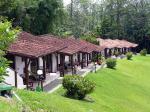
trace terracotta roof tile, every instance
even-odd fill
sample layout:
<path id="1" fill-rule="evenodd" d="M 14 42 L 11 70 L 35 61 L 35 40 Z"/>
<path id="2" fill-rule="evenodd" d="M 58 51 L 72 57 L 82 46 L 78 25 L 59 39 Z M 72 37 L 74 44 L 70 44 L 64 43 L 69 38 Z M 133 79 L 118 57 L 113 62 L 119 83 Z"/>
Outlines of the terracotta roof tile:
<path id="1" fill-rule="evenodd" d="M 76 39 L 72 37 L 68 37 L 70 38 L 64 39 L 63 40 L 66 44 L 67 46 L 68 44 L 68 47 L 60 51 L 61 52 L 68 54 L 73 54 L 79 52 L 90 53 L 94 51 L 98 51 L 98 52 L 103 50 L 103 47 L 101 47 L 97 45 L 95 45 L 86 41 L 80 39 Z"/>
<path id="2" fill-rule="evenodd" d="M 109 49 L 114 48 L 126 48 L 124 47 L 128 48 L 132 47 L 136 47 L 139 45 L 126 41 L 127 40 L 123 40 L 115 39 L 116 40 L 108 39 L 104 39 L 98 38 L 98 41 L 100 41 L 100 45 L 105 47 L 106 48 L 111 48 Z"/>
<path id="3" fill-rule="evenodd" d="M 49 54 L 53 52 L 55 52 L 62 49 L 66 47 L 62 41 L 58 39 L 51 36 L 40 36 L 38 37 L 33 35 L 26 32 L 21 32 L 17 40 L 12 44 L 10 46 L 8 50 L 8 52 L 13 54 L 29 57 L 36 57 L 43 56 L 47 54 Z"/>

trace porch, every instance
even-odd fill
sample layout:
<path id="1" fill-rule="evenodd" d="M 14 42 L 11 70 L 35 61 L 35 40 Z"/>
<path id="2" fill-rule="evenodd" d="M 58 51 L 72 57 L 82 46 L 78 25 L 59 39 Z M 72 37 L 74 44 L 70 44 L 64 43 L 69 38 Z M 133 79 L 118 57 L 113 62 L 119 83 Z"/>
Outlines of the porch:
<path id="1" fill-rule="evenodd" d="M 77 75 L 79 75 L 84 77 L 86 75 L 91 72 L 95 72 L 95 69 L 97 71 L 99 69 L 104 66 L 104 64 L 100 65 L 96 65 L 96 68 L 94 64 L 95 63 L 90 63 L 89 66 L 85 67 L 84 67 L 82 70 L 80 66 L 77 70 L 76 76 Z M 43 90 L 46 92 L 52 93 L 50 92 L 52 92 L 56 89 L 62 85 L 62 79 L 64 78 L 60 77 L 58 78 L 57 78 L 49 83 L 47 85 L 43 86 Z M 71 75 L 72 72 L 69 72 L 65 75 Z"/>

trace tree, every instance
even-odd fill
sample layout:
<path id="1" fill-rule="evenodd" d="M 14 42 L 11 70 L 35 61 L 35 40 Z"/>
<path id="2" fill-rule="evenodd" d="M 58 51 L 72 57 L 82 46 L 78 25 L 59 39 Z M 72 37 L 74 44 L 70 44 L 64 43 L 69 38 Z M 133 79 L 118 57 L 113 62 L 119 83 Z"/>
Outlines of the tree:
<path id="1" fill-rule="evenodd" d="M 15 39 L 19 31 L 20 30 L 14 29 L 13 30 L 12 26 L 11 22 L 5 21 L 0 21 L 0 81 L 1 83 L 4 79 L 4 75 L 5 76 L 7 75 L 6 70 L 9 66 L 9 62 L 10 63 L 4 56 L 5 56 L 5 52 L 9 46 Z"/>
<path id="2" fill-rule="evenodd" d="M 0 14 L 3 16 L 9 17 L 8 18 L 8 19 L 13 21 L 13 26 L 20 26 L 25 31 L 30 32 L 36 35 L 39 35 L 49 33 L 55 34 L 56 33 L 55 29 L 57 29 L 63 25 L 65 14 L 62 0 L 13 0 L 7 1 L 9 0 L 3 0 L 5 1 L 0 1 L 0 9 L 6 9 L 4 10 L 0 10 Z M 11 5 L 6 5 L 9 4 Z"/>

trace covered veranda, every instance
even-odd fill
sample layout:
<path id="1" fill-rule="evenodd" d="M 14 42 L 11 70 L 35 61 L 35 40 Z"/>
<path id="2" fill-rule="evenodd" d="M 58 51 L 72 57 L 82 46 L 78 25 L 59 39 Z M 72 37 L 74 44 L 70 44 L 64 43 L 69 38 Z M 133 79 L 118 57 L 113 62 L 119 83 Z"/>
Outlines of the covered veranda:
<path id="1" fill-rule="evenodd" d="M 42 83 L 48 83 L 45 81 L 48 81 L 47 78 L 53 78 L 49 75 L 56 73 L 57 75 L 58 67 L 58 54 L 57 52 L 62 49 L 66 48 L 66 45 L 59 39 L 49 35 L 45 35 L 43 36 L 37 37 L 25 32 L 22 32 L 19 36 L 19 38 L 11 45 L 10 46 L 7 52 L 12 56 L 14 56 L 14 60 L 12 60 L 15 66 L 14 67 L 15 71 L 22 77 L 27 88 L 28 89 L 33 87 L 34 83 L 40 82 L 39 81 L 40 79 Z M 39 70 L 43 71 L 42 72 L 42 74 L 40 77 L 37 72 Z"/>

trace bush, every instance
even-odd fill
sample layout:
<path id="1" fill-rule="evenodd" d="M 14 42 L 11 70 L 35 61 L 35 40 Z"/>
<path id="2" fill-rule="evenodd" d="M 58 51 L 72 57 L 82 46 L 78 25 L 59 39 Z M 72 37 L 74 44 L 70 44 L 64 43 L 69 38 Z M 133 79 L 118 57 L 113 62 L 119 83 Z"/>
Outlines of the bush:
<path id="1" fill-rule="evenodd" d="M 133 55 L 133 53 L 132 52 L 128 52 L 126 55 L 127 59 L 130 60 L 132 59 Z"/>
<path id="2" fill-rule="evenodd" d="M 66 91 L 66 95 L 70 97 L 77 98 L 80 100 L 85 98 L 85 96 L 93 91 L 95 87 L 95 84 L 84 78 L 80 76 L 65 76 L 63 80 L 63 85 L 64 89 L 68 90 Z"/>
<path id="3" fill-rule="evenodd" d="M 107 67 L 113 69 L 115 68 L 117 63 L 116 59 L 108 58 L 106 61 Z"/>
<path id="4" fill-rule="evenodd" d="M 140 51 L 140 55 L 142 56 L 146 56 L 147 55 L 147 51 L 148 50 L 144 49 Z"/>

